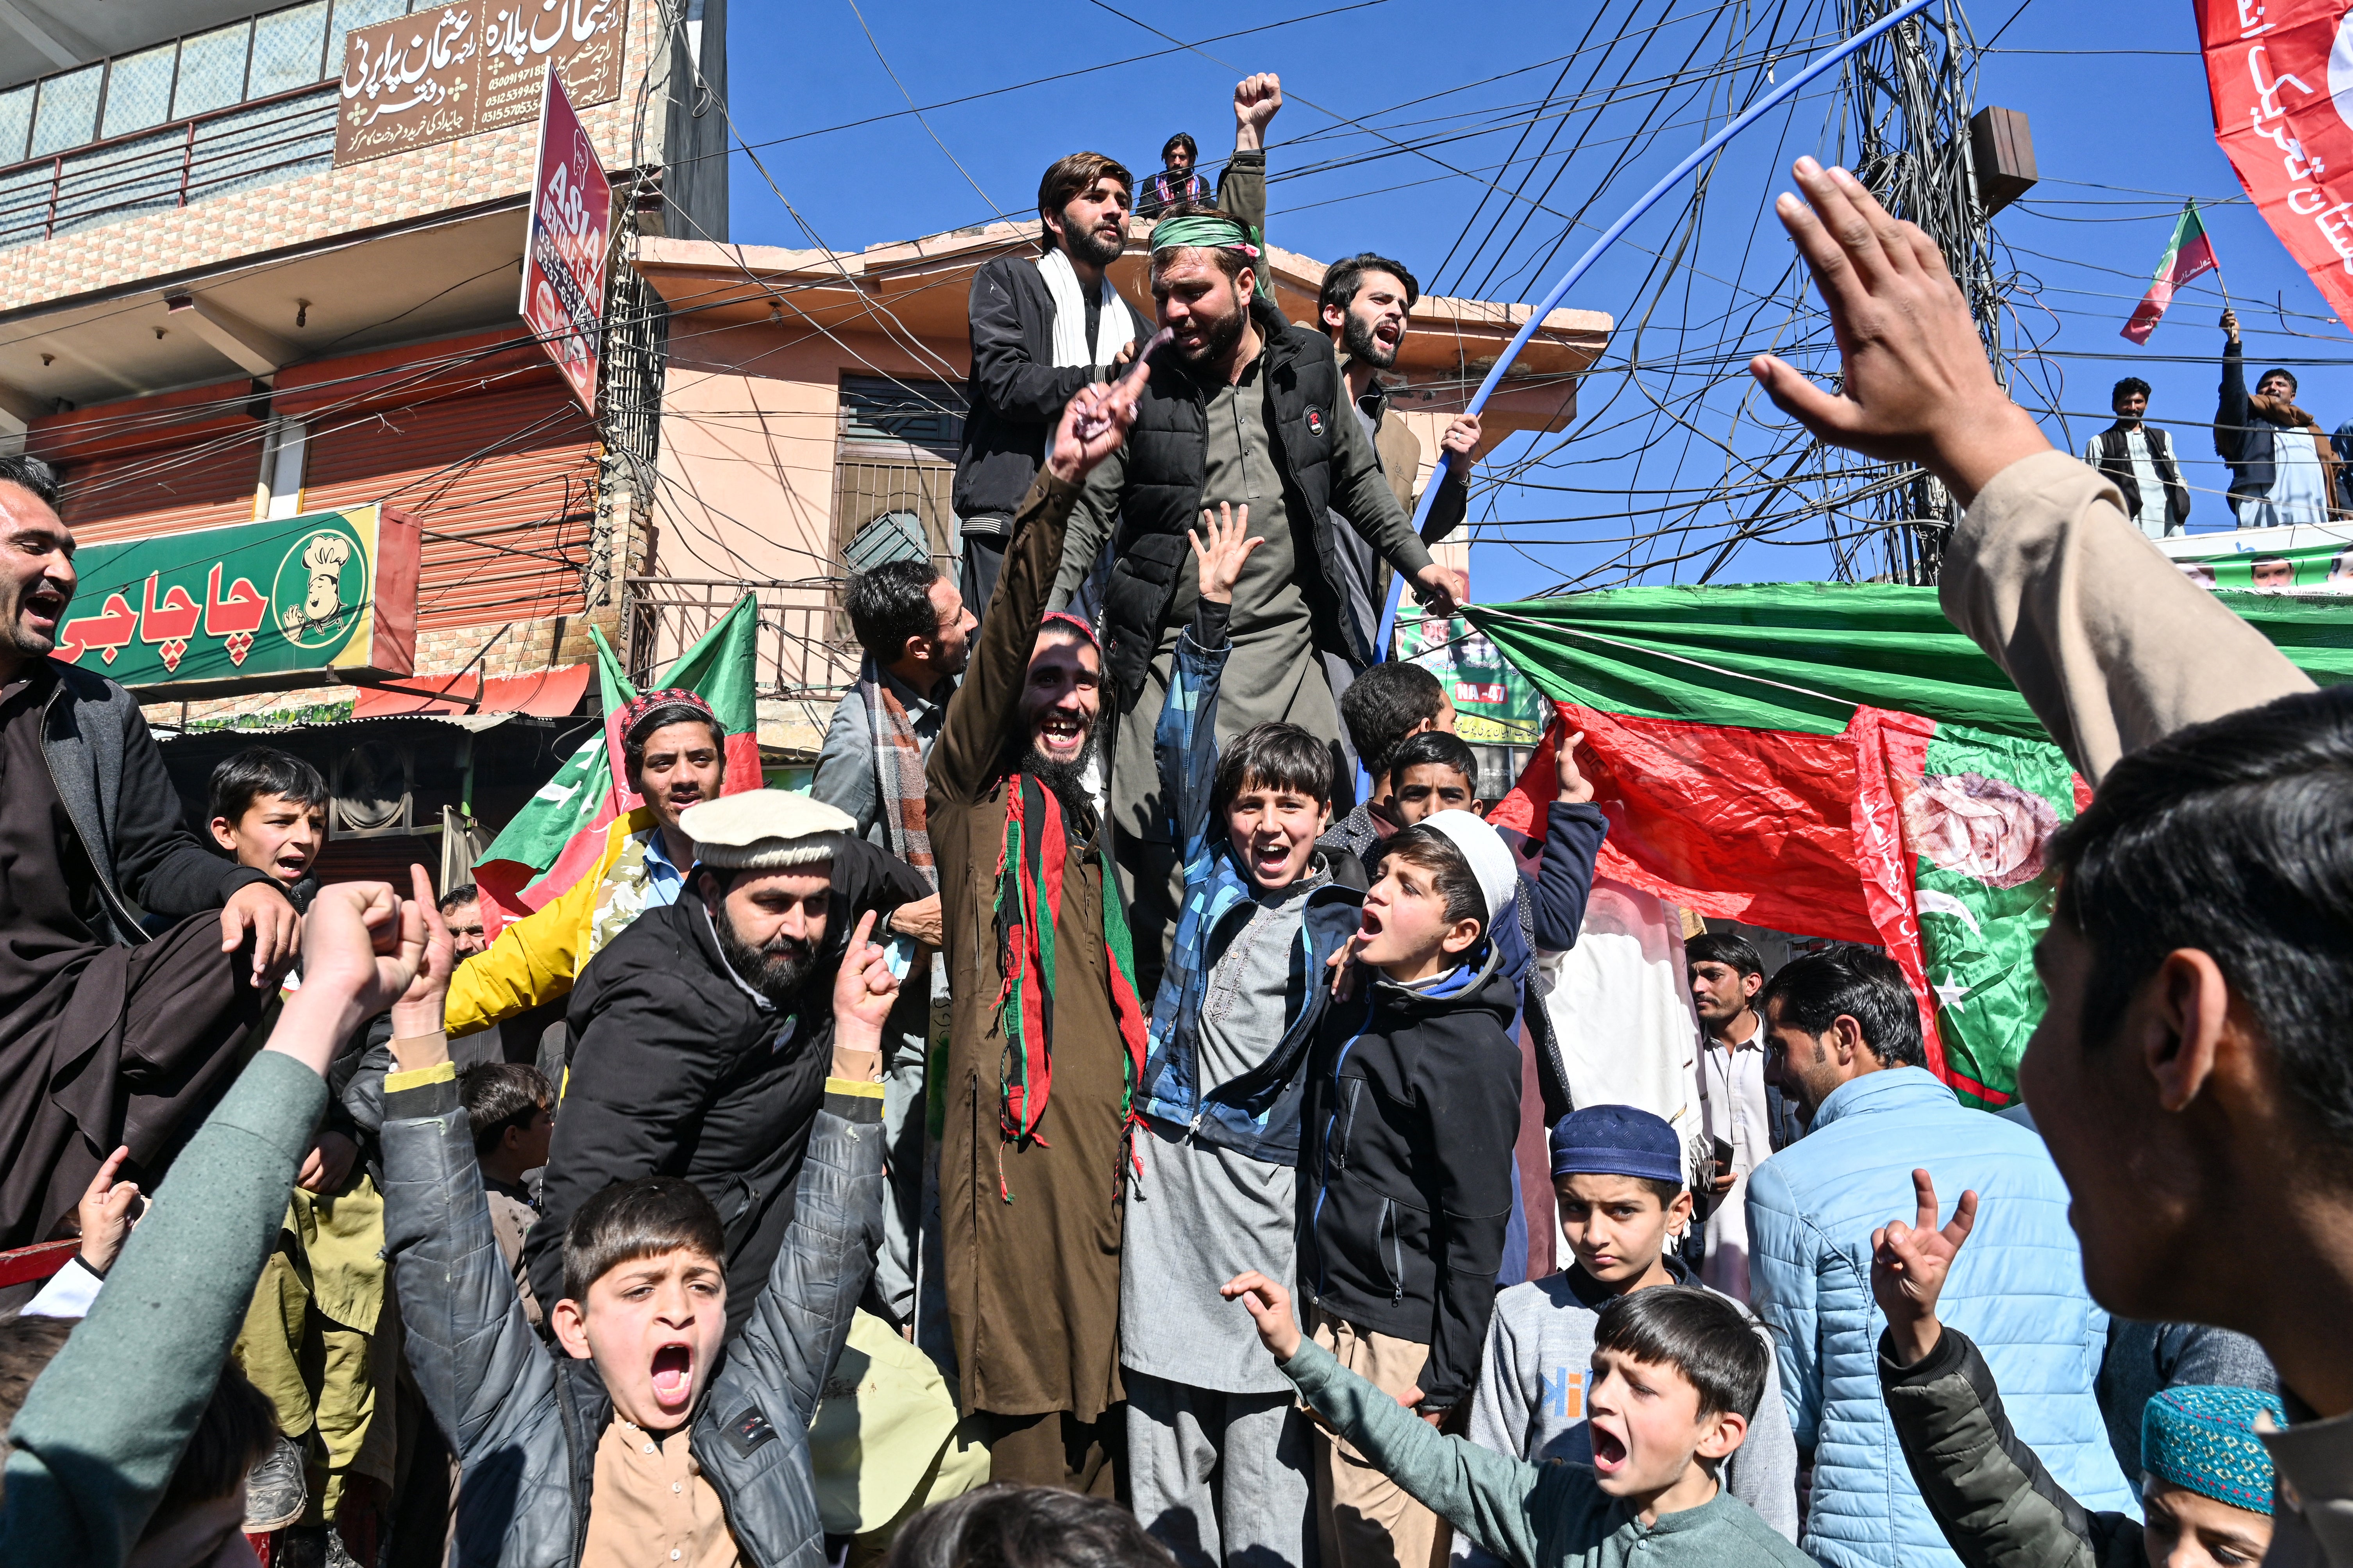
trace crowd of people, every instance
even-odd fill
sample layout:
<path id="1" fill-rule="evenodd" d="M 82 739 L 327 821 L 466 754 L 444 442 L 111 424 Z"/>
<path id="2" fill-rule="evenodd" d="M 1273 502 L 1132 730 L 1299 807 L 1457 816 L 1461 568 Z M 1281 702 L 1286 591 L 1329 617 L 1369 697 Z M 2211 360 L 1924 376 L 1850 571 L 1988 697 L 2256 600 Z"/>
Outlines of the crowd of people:
<path id="1" fill-rule="evenodd" d="M 0 1559 L 32 1564 L 381 1563 L 1431 1568 L 1457 1555 L 1529 1568 L 1631 1564 L 2353 1563 L 2352 1205 L 2341 1174 L 2353 1131 L 2353 700 L 2322 690 L 2141 537 L 2171 478 L 2131 490 L 2051 446 L 1997 385 L 1938 251 L 1843 173 L 1803 160 L 1776 209 L 1825 298 L 1843 361 L 1836 393 L 1763 356 L 1763 390 L 1823 441 L 1932 471 L 1968 509 L 1943 557 L 1946 613 L 2006 671 L 2095 795 L 2046 847 L 2058 893 L 2036 961 L 2048 998 L 2011 1114 L 1967 1110 L 1926 1067 L 1919 1003 L 1883 953 L 1831 945 L 1768 968 L 1737 932 L 1688 940 L 1693 1105 L 1575 1104 L 1546 1046 L 1551 962 L 1577 944 L 1609 822 L 1560 724 L 1540 834 L 1498 829 L 1439 680 L 1373 646 L 1391 574 L 1445 612 L 1469 590 L 1428 548 L 1462 518 L 1478 422 L 1445 431 L 1428 532 L 1410 527 L 1422 455 L 1384 388 L 1419 292 L 1404 262 L 1362 254 L 1327 269 L 1314 325 L 1286 321 L 1267 286 L 1263 144 L 1281 84 L 1253 76 L 1236 89 L 1236 151 L 1210 203 L 1182 137 L 1151 193 L 1149 320 L 1108 282 L 1141 193 L 1108 156 L 1065 156 L 1041 180 L 1039 253 L 993 261 L 975 280 L 960 572 L 891 561 L 850 580 L 844 603 L 865 657 L 805 795 L 731 782 L 721 722 L 692 690 L 648 690 L 617 715 L 629 800 L 584 877 L 489 940 L 475 889 L 317 881 L 327 791 L 311 767 L 258 748 L 216 770 L 201 843 L 126 692 L 51 654 L 76 581 L 54 475 L 34 458 L 0 459 L 0 1246 L 78 1237 L 77 1256 L 0 1327 Z M 1530 1111 L 1545 1129 L 1552 1203 L 1530 1205 L 1516 1150 Z M 1561 1266 L 1530 1278 L 1529 1209 L 1557 1215 Z"/>

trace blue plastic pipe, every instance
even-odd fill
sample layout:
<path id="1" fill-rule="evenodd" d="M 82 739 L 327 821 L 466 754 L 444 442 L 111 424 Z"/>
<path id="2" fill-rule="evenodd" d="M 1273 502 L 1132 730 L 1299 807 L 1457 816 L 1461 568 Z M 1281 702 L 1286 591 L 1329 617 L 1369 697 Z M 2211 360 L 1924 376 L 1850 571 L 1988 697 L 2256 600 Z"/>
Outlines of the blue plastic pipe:
<path id="1" fill-rule="evenodd" d="M 1664 195 L 1736 136 L 1815 79 L 1906 18 L 1925 9 L 1933 0 L 1907 0 L 1906 4 L 1798 71 L 1704 142 L 1654 184 L 1598 237 L 1537 305 L 1479 386 L 1464 412 L 1475 415 L 1482 409 L 1508 369 L 1550 312 L 1605 251 Z M 1394 580 L 1384 610 L 1375 651 L 1377 660 L 1388 658 L 1404 579 Z M 1417 535 L 1426 521 L 1440 485 L 1435 474 L 1417 505 L 1412 525 Z"/>

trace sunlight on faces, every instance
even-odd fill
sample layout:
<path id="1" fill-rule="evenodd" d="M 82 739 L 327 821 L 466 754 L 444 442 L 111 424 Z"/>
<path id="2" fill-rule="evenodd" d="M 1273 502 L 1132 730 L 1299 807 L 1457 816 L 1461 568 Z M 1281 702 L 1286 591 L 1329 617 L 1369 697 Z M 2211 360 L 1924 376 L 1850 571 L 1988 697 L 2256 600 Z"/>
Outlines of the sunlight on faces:
<path id="1" fill-rule="evenodd" d="M 1035 755 L 1050 764 L 1074 768 L 1083 758 L 1098 716 L 1101 692 L 1101 655 L 1094 644 L 1070 628 L 1050 627 L 1040 633 L 1035 644 L 1019 706 L 1019 719 Z"/>
<path id="2" fill-rule="evenodd" d="M 640 762 L 631 771 L 631 784 L 644 798 L 663 828 L 676 830 L 681 814 L 692 804 L 719 797 L 724 777 L 724 760 L 720 740 L 710 724 L 694 719 L 661 726 L 646 736 Z"/>
<path id="3" fill-rule="evenodd" d="M 486 950 L 488 943 L 480 902 L 476 899 L 454 907 L 443 919 L 453 938 L 455 953 L 460 959 L 477 954 Z"/>
<path id="4" fill-rule="evenodd" d="M 1313 862 L 1314 843 L 1328 827 L 1330 808 L 1303 791 L 1265 782 L 1251 773 L 1228 804 L 1226 815 L 1232 851 L 1257 887 L 1272 889 L 1288 886 L 1308 874 Z"/>
<path id="5" fill-rule="evenodd" d="M 960 676 L 969 665 L 970 637 L 977 624 L 956 584 L 944 575 L 934 582 L 927 594 L 937 616 L 937 629 L 930 641 L 932 673 L 941 676 Z"/>
<path id="6" fill-rule="evenodd" d="M 54 651 L 58 626 L 79 580 L 71 561 L 75 540 L 55 511 L 31 491 L 15 483 L 0 481 L 0 653 L 39 658 Z"/>
<path id="7" fill-rule="evenodd" d="M 714 900 L 716 889 L 724 885 L 721 875 L 706 871 L 697 879 L 721 934 L 723 952 L 750 984 L 780 1005 L 799 991 L 827 938 L 831 892 L 831 863 L 828 859 L 775 870 L 737 872 L 733 886 Z"/>
<path id="8" fill-rule="evenodd" d="M 1474 783 L 1456 769 L 1441 763 L 1418 763 L 1403 769 L 1393 781 L 1388 805 L 1403 825 L 1410 826 L 1443 810 L 1483 811 L 1484 803 L 1477 800 Z"/>
<path id="9" fill-rule="evenodd" d="M 559 1342 L 570 1357 L 593 1360 L 620 1416 L 650 1432 L 664 1432 L 685 1423 L 712 1368 L 725 1335 L 726 1285 L 722 1264 L 702 1252 L 681 1248 L 627 1261 L 607 1270 L 590 1285 L 585 1303 L 567 1298 L 557 1302 L 549 1318 Z"/>
<path id="10" fill-rule="evenodd" d="M 1692 1210 L 1691 1194 L 1679 1192 L 1672 1202 L 1662 1203 L 1657 1194 L 1638 1178 L 1615 1174 L 1577 1173 L 1554 1178 L 1556 1208 L 1563 1235 L 1584 1272 L 1601 1284 L 1617 1285 L 1639 1279 L 1660 1264 L 1665 1238 L 1684 1229 Z"/>
<path id="11" fill-rule="evenodd" d="M 2273 1534 L 2274 1517 L 2229 1504 L 2145 1473 L 2141 1481 L 2145 1516 L 2143 1545 L 2149 1568 L 2250 1568 L 2263 1559 Z"/>
<path id="12" fill-rule="evenodd" d="M 1127 219 L 1133 204 L 1129 191 L 1114 178 L 1105 174 L 1064 206 L 1058 217 L 1047 218 L 1047 225 L 1071 255 L 1096 267 L 1105 266 L 1122 254 L 1125 246 Z"/>
<path id="13" fill-rule="evenodd" d="M 1763 975 L 1745 975 L 1730 965 L 1711 959 L 1689 964 L 1687 973 L 1690 990 L 1699 1020 L 1706 1026 L 1721 1026 L 1733 1021 L 1763 986 Z"/>
<path id="14" fill-rule="evenodd" d="M 1699 1392 L 1676 1366 L 1640 1361 L 1619 1351 L 1596 1350 L 1587 1387 L 1588 1422 L 1597 1480 L 1601 1491 L 1619 1498 L 1662 1493 L 1686 1477 L 1694 1457 L 1715 1462 L 1731 1454 L 1745 1437 L 1747 1422 L 1735 1411 L 1701 1415 Z"/>
<path id="15" fill-rule="evenodd" d="M 275 793 L 257 795 L 236 824 L 224 817 L 214 817 L 209 825 L 213 838 L 242 866 L 261 870 L 285 884 L 298 881 L 314 862 L 325 840 L 325 808 Z"/>
<path id="16" fill-rule="evenodd" d="M 1216 259 L 1216 253 L 1206 247 L 1185 247 L 1155 254 L 1153 264 L 1153 289 L 1159 325 L 1174 333 L 1174 346 L 1187 362 L 1197 365 L 1219 362 L 1237 344 L 1249 322 L 1249 304 L 1255 283 L 1255 270 L 1245 266 L 1235 278 L 1228 279 Z"/>
<path id="17" fill-rule="evenodd" d="M 1408 324 L 1407 291 L 1401 279 L 1386 271 L 1368 269 L 1359 275 L 1359 285 L 1355 298 L 1346 308 L 1333 306 L 1322 312 L 1325 331 L 1339 331 L 1341 345 L 1350 355 L 1383 371 L 1393 366 Z"/>
<path id="18" fill-rule="evenodd" d="M 1358 960 L 1381 969 L 1392 980 L 1407 983 L 1430 978 L 1448 969 L 1478 942 L 1482 922 L 1470 918 L 1450 921 L 1446 917 L 1446 900 L 1437 888 L 1435 875 L 1418 864 L 1391 854 L 1381 865 L 1379 876 L 1366 894 L 1358 932 Z"/>
<path id="19" fill-rule="evenodd" d="M 1767 1005 L 1764 1023 L 1767 1053 L 1766 1068 L 1767 1082 L 1778 1085 L 1797 1102 L 1808 1121 L 1833 1091 L 1855 1074 L 1842 1068 L 1836 1055 L 1837 1030 L 1852 1031 L 1856 1049 L 1861 1049 L 1859 1026 L 1843 1016 L 1832 1020 L 1832 1032 L 1815 1037 L 1781 1021 L 1783 1004 L 1777 996 Z"/>

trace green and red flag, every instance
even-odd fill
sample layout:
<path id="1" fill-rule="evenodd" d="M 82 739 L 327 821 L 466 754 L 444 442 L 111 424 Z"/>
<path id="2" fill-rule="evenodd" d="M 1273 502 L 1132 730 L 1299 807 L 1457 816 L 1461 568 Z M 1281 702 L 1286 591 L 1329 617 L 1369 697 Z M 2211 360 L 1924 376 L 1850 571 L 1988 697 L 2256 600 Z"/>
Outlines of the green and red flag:
<path id="1" fill-rule="evenodd" d="M 605 848 L 606 830 L 616 819 L 644 804 L 628 787 L 618 726 L 622 709 L 638 694 L 600 631 L 594 633 L 604 720 L 497 837 L 475 868 L 489 937 L 506 922 L 545 906 L 598 863 Z M 692 690 L 711 705 L 724 732 L 725 775 L 723 795 L 759 787 L 763 781 L 757 744 L 756 679 L 758 615 L 755 598 L 747 594 L 672 665 L 659 685 Z"/>
<path id="2" fill-rule="evenodd" d="M 1932 1068 L 1973 1103 L 1996 1109 L 2015 1098 L 2017 1063 L 2043 1004 L 2030 954 L 2048 919 L 2053 885 L 2042 859 L 2048 838 L 2089 796 L 2006 676 L 1941 616 L 1935 589 L 1877 585 L 1772 584 L 1704 588 L 1633 588 L 1469 609 L 1469 617 L 1587 740 L 1578 755 L 1610 826 L 1597 869 L 1694 911 L 1793 933 L 1879 945 L 1903 967 L 1920 1002 Z M 2228 591 L 2218 595 L 2323 684 L 2353 680 L 2353 606 Z M 1548 744 L 1489 819 L 1537 836 L 1556 784 Z"/>
<path id="3" fill-rule="evenodd" d="M 2170 304 L 2177 290 L 2199 276 L 2218 270 L 2218 262 L 2193 200 L 2184 205 L 2167 250 L 2158 265 L 2150 288 L 2120 333 L 2137 344 L 2144 345 Z"/>

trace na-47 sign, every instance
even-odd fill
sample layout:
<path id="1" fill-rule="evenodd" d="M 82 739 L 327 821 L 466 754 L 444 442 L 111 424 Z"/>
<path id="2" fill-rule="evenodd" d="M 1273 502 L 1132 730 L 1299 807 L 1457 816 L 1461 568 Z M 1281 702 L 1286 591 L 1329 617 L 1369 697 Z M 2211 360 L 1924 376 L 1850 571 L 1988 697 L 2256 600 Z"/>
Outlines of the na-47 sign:
<path id="1" fill-rule="evenodd" d="M 220 691 L 326 684 L 342 673 L 404 676 L 413 672 L 420 530 L 406 514 L 371 506 L 82 547 L 74 557 L 79 586 L 58 629 L 56 656 L 135 689 L 177 689 L 155 694 L 172 696 L 201 685 Z"/>

